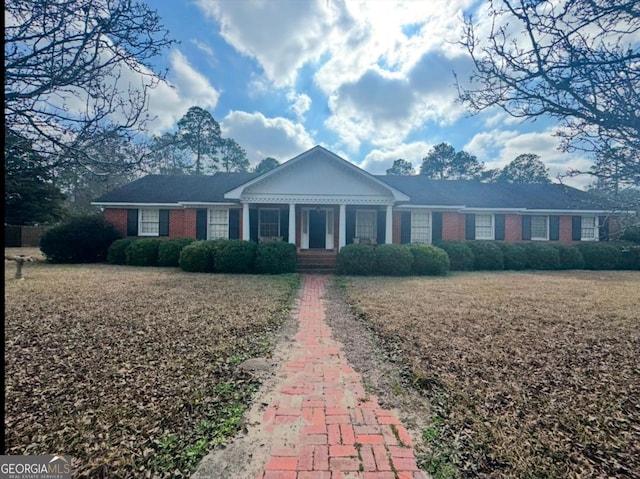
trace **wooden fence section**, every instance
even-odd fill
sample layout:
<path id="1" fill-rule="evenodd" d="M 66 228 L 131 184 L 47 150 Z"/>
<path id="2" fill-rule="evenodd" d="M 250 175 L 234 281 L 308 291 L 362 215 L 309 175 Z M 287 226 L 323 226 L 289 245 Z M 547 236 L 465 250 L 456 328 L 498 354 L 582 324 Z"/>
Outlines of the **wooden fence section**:
<path id="1" fill-rule="evenodd" d="M 39 246 L 41 236 L 46 229 L 44 226 L 25 226 L 5 225 L 5 247 L 35 247 Z"/>

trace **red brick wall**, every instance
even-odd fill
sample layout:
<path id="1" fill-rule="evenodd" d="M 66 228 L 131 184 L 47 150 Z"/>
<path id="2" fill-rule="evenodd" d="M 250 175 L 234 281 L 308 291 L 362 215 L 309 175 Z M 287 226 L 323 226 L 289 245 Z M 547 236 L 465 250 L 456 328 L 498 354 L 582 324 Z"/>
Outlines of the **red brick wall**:
<path id="1" fill-rule="evenodd" d="M 392 236 L 392 242 L 395 244 L 401 244 L 401 219 L 402 211 L 393 211 L 392 222 L 393 229 Z"/>
<path id="2" fill-rule="evenodd" d="M 563 215 L 559 217 L 559 243 L 563 244 L 567 244 L 578 243 L 576 240 L 575 243 L 572 239 L 572 216 Z"/>
<path id="3" fill-rule="evenodd" d="M 181 238 L 186 236 L 184 233 L 184 210 L 169 210 L 169 238 Z"/>
<path id="4" fill-rule="evenodd" d="M 104 211 L 104 216 L 107 221 L 114 225 L 115 228 L 126 238 L 127 232 L 127 210 L 125 209 L 106 208 Z"/>
<path id="5" fill-rule="evenodd" d="M 196 238 L 196 227 L 197 209 L 193 208 L 183 210 L 183 230 L 184 237 Z"/>
<path id="6" fill-rule="evenodd" d="M 465 237 L 465 215 L 455 212 L 442 212 L 442 239 L 447 240 L 464 241 Z"/>
<path id="7" fill-rule="evenodd" d="M 522 239 L 522 221 L 520 215 L 506 214 L 505 217 L 505 242 L 511 243 L 516 242 L 520 242 Z"/>

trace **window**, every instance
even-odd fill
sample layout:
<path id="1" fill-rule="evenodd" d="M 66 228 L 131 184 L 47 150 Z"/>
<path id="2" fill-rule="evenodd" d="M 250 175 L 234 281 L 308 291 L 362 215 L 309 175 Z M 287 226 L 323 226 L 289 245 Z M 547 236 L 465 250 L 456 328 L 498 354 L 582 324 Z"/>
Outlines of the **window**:
<path id="1" fill-rule="evenodd" d="M 411 243 L 425 243 L 430 244 L 432 239 L 431 236 L 431 214 L 427 211 L 411 211 Z"/>
<path id="2" fill-rule="evenodd" d="M 356 238 L 363 238 L 372 240 L 372 241 L 376 239 L 376 222 L 377 216 L 376 211 L 368 210 L 356 210 Z"/>
<path id="3" fill-rule="evenodd" d="M 280 236 L 280 209 L 259 209 L 259 237 L 276 237 Z"/>
<path id="4" fill-rule="evenodd" d="M 475 239 L 480 240 L 494 240 L 494 218 L 492 214 L 475 214 Z"/>
<path id="5" fill-rule="evenodd" d="M 531 240 L 549 240 L 548 216 L 531 216 Z"/>
<path id="6" fill-rule="evenodd" d="M 159 236 L 159 209 L 139 209 L 139 233 L 137 233 L 141 236 Z"/>
<path id="7" fill-rule="evenodd" d="M 596 216 L 583 216 L 581 219 L 581 241 L 598 241 L 598 222 Z"/>
<path id="8" fill-rule="evenodd" d="M 209 212 L 208 239 L 228 239 L 229 235 L 229 228 L 228 209 L 210 209 Z"/>

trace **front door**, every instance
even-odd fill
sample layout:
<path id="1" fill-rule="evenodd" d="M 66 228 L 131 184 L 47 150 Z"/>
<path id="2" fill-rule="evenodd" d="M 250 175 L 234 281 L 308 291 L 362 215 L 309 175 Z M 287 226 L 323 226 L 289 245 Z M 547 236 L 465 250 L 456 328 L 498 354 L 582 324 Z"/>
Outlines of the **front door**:
<path id="1" fill-rule="evenodd" d="M 309 209 L 309 249 L 325 249 L 326 245 L 326 210 L 321 210 Z"/>

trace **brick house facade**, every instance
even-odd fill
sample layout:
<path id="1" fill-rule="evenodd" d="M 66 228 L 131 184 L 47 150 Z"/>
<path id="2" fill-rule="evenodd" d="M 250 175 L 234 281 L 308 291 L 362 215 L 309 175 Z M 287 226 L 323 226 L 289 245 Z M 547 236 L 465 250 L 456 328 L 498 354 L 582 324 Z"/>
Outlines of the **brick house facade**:
<path id="1" fill-rule="evenodd" d="M 374 176 L 321 147 L 317 146 L 262 175 L 247 173 L 219 173 L 209 176 L 178 176 L 152 175 L 144 177 L 98 198 L 93 204 L 102 207 L 106 218 L 126 236 L 173 238 L 186 237 L 201 239 L 230 238 L 260 241 L 277 239 L 295 244 L 299 251 L 318 250 L 337 252 L 342 246 L 355 242 L 372 243 L 432 243 L 442 240 L 490 240 L 510 242 L 537 241 L 561 244 L 605 240 L 614 224 L 609 218 L 609 210 L 599 205 L 595 197 L 581 190 L 557 184 L 518 185 L 488 184 L 471 181 L 437 181 L 418 176 Z"/>

